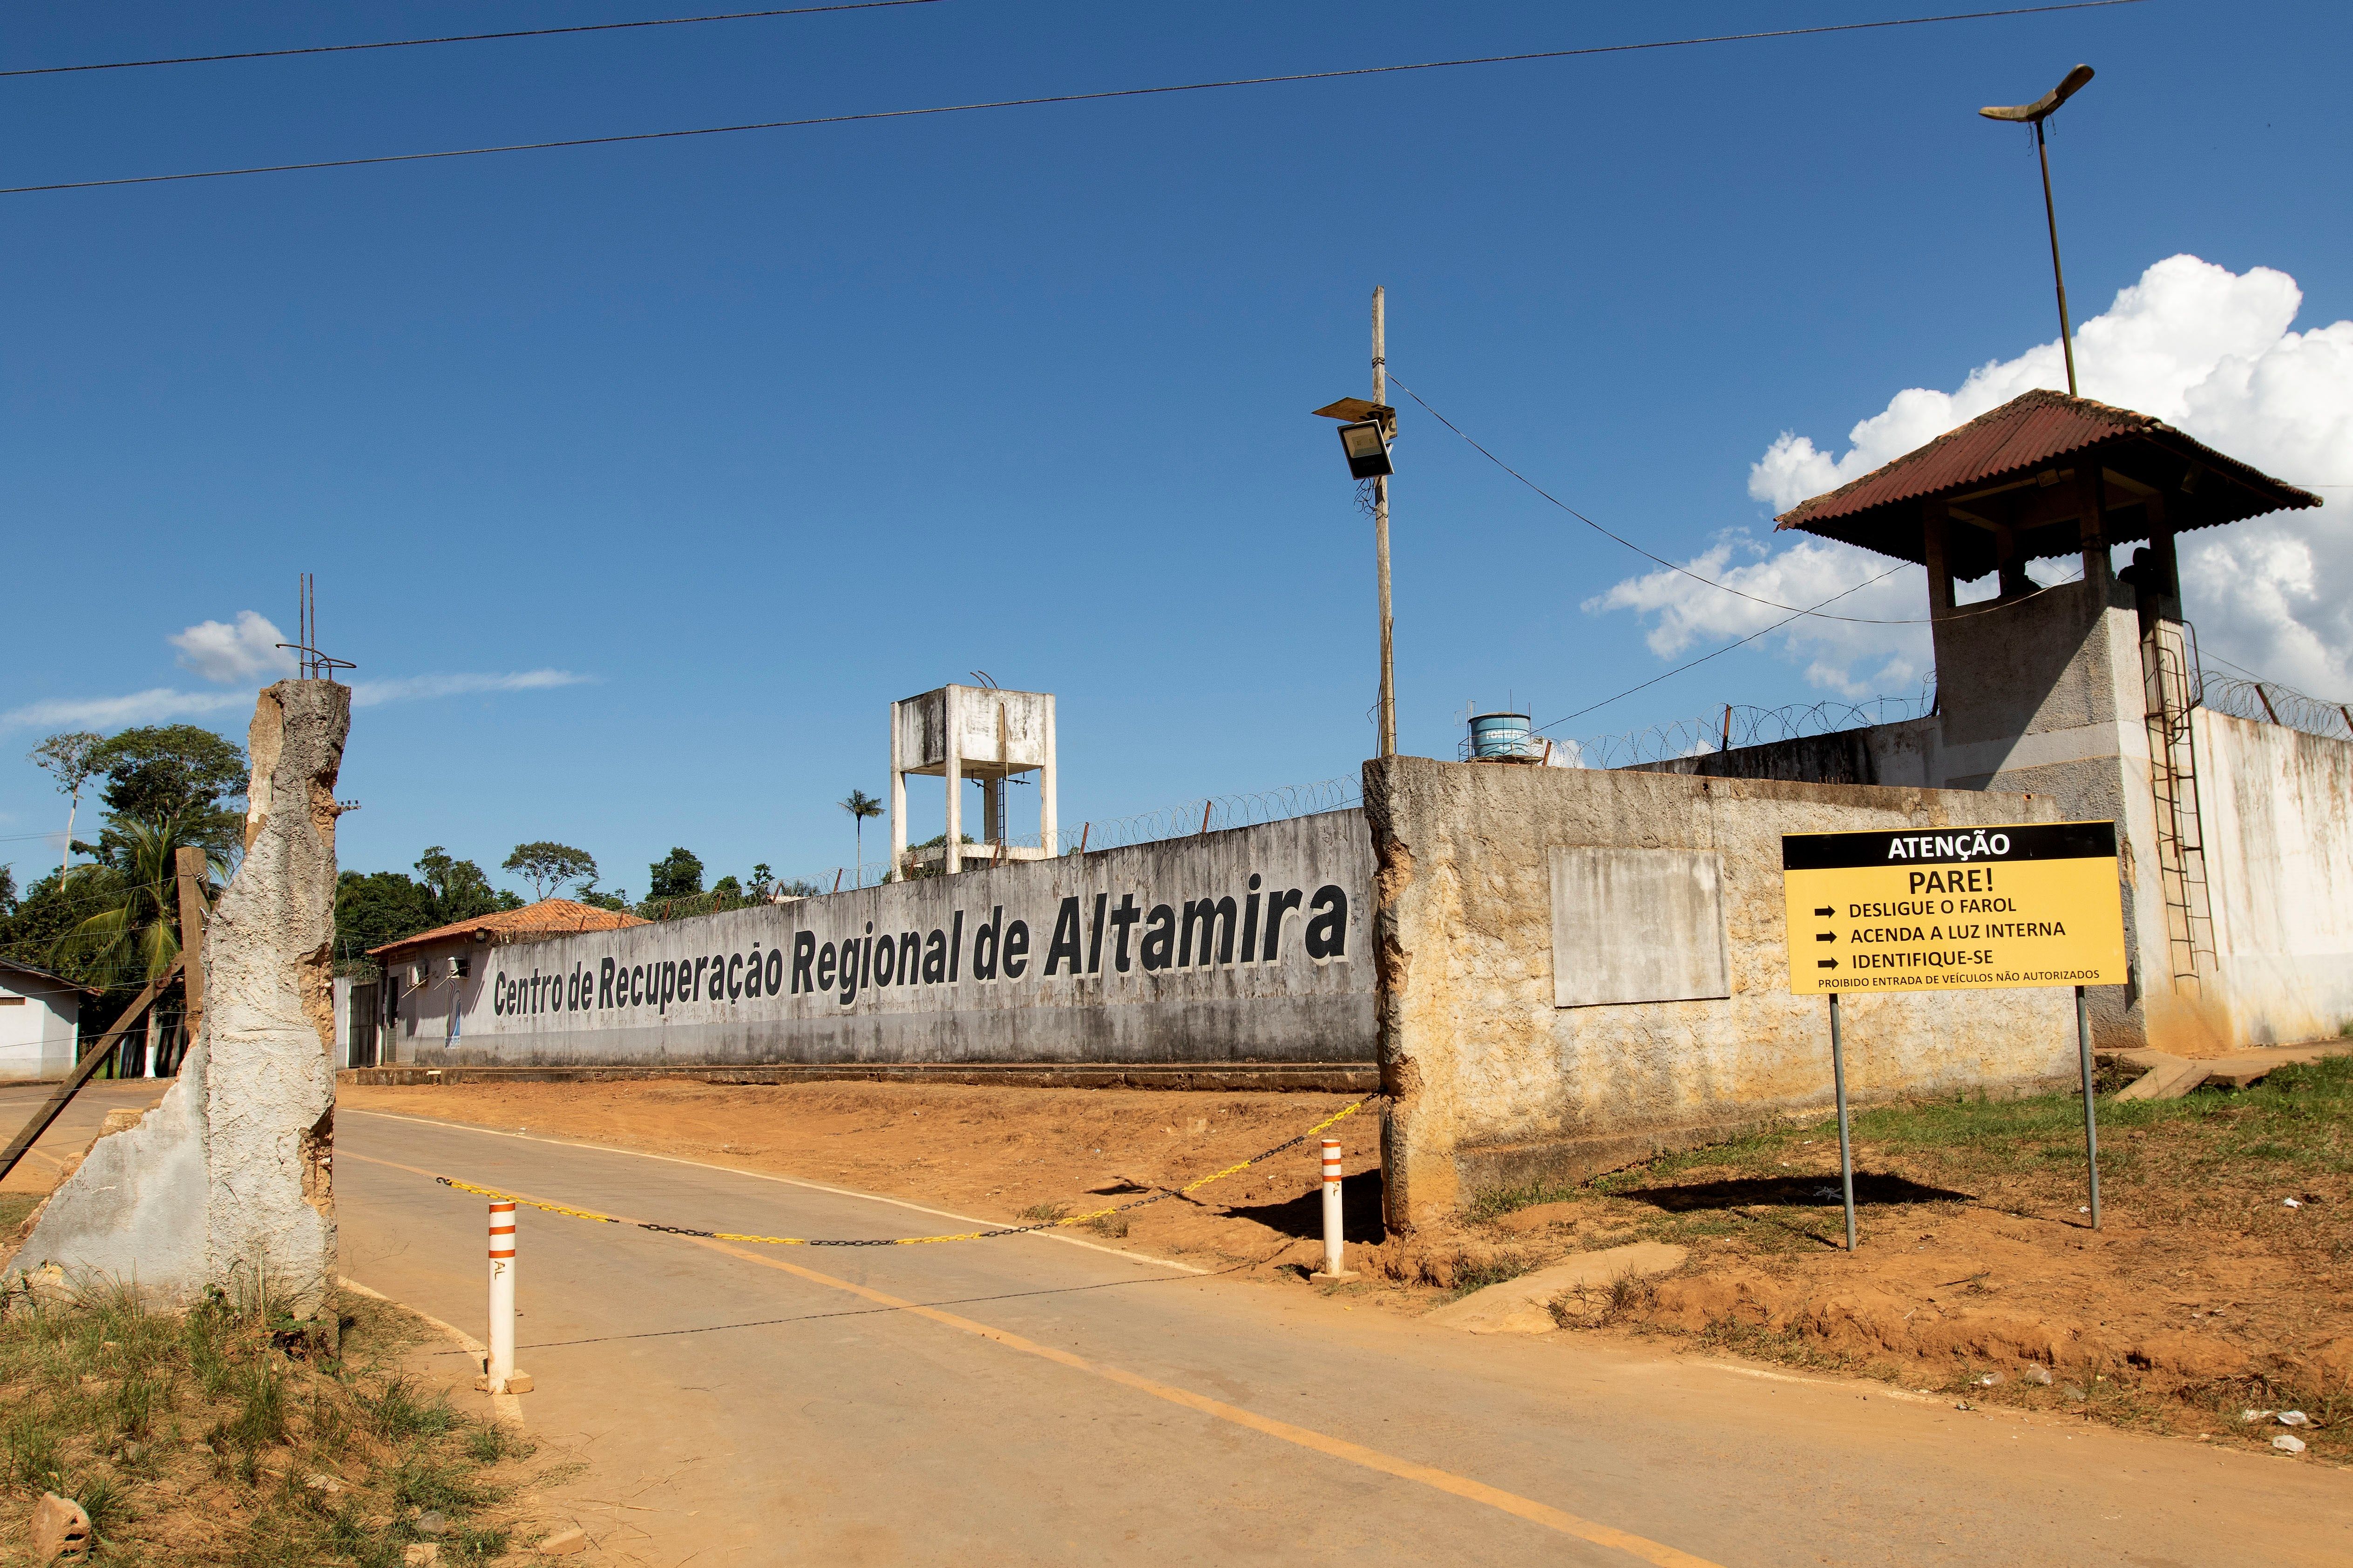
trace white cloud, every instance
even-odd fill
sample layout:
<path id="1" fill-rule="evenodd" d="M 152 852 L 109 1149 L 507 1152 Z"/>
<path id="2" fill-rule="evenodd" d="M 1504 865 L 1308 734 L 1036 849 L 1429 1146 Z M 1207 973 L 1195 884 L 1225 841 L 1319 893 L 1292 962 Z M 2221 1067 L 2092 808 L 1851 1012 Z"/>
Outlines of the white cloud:
<path id="1" fill-rule="evenodd" d="M 242 692 L 188 692 L 164 687 L 123 696 L 44 700 L 0 713 L 0 729 L 28 727 L 89 729 L 105 731 L 174 719 L 191 718 L 249 705 L 253 699 Z"/>
<path id="2" fill-rule="evenodd" d="M 1926 626 L 1871 625 L 1873 620 L 1900 621 L 1924 616 L 1925 574 L 1909 567 L 1886 575 L 1893 562 L 1832 542 L 1808 538 L 1773 555 L 1746 531 L 1731 531 L 1686 565 L 1692 573 L 1756 596 L 1743 599 L 1665 568 L 1621 582 L 1582 605 L 1588 612 L 1624 608 L 1657 617 L 1645 639 L 1654 655 L 1671 658 L 1697 643 L 1749 636 L 1788 617 L 1777 605 L 1810 606 L 1842 594 L 1824 613 L 1856 617 L 1853 621 L 1809 620 L 1778 634 L 1788 651 L 1809 658 L 1808 679 L 1852 700 L 1881 694 L 1905 694 L 1918 688 L 1932 663 Z"/>
<path id="3" fill-rule="evenodd" d="M 422 676 L 353 683 L 353 706 L 364 707 L 391 702 L 491 692 L 543 689 L 585 683 L 594 678 L 560 669 L 543 668 L 535 670 L 500 674 L 469 673 Z"/>
<path id="4" fill-rule="evenodd" d="M 224 684 L 259 684 L 297 674 L 297 662 L 291 652 L 277 646 L 288 640 L 270 620 L 249 609 L 238 612 L 234 625 L 207 619 L 167 638 L 180 652 L 179 662 L 204 679 Z"/>
<path id="5" fill-rule="evenodd" d="M 2284 480 L 2314 486 L 2353 483 L 2353 320 L 2299 333 L 2290 329 L 2302 300 L 2293 278 L 2265 268 L 2241 274 L 2182 254 L 2157 263 L 2077 332 L 2076 359 L 2084 395 L 2155 416 Z M 2203 650 L 2287 683 L 2333 698 L 2353 685 L 2353 489 L 2320 489 L 2327 506 L 2183 535 L 2180 547 L 2187 613 L 2199 626 Z M 1864 473 L 2032 387 L 2064 388 L 2061 348 L 2056 340 L 1977 368 L 1954 393 L 1908 388 L 1849 432 L 1846 451 L 1833 455 L 1805 436 L 1785 431 L 1751 468 L 1748 493 L 1779 511 Z M 1809 618 L 1775 636 L 1784 655 L 1805 663 L 1810 683 L 1845 695 L 1890 690 L 1926 658 L 1923 627 L 1856 626 Z M 1690 565 L 1695 573 L 1746 558 L 1720 579 L 1786 604 L 1804 606 L 1886 567 L 1882 558 L 1824 541 L 1802 540 L 1773 554 L 1744 536 L 1731 536 Z M 1698 639 L 1746 635 L 1780 615 L 1670 573 L 1627 579 L 1587 606 L 1656 615 L 1651 646 L 1665 656 Z M 1908 618 L 1926 614 L 1921 574 L 1909 571 L 1832 607 L 1853 615 Z"/>
<path id="6" fill-rule="evenodd" d="M 0 714 L 0 731 L 26 727 L 93 729 L 102 731 L 248 709 L 255 699 L 249 691 L 208 692 L 157 688 L 126 696 L 55 700 L 33 703 Z M 559 669 L 545 668 L 522 672 L 440 674 L 353 683 L 353 703 L 356 707 L 481 693 L 545 689 L 588 682 L 596 678 Z"/>

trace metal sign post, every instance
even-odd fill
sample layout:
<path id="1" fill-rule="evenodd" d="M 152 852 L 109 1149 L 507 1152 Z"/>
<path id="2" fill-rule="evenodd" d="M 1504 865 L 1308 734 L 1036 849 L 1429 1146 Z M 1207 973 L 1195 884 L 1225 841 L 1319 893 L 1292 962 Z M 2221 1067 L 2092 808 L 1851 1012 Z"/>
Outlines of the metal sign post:
<path id="1" fill-rule="evenodd" d="M 2094 1095 L 2094 1072 L 2086 989 L 2082 984 L 2074 987 L 2089 1181 L 2089 1213 L 2092 1229 L 2101 1228 L 2101 1219 L 2095 1104 Z"/>
<path id="2" fill-rule="evenodd" d="M 1828 994 L 1850 1251 L 1857 1244 L 1841 1011 L 1841 994 L 2073 985 L 2075 993 L 2093 1228 L 2100 1226 L 2095 1112 L 2086 985 L 2126 984 L 2130 975 L 2124 938 L 2116 839 L 2114 822 L 2070 822 L 1783 836 L 1786 934 L 1792 994 Z"/>
<path id="3" fill-rule="evenodd" d="M 1857 1248 L 1857 1231 L 1850 1129 L 1841 1041 L 1839 994 L 1833 992 L 1829 994 L 1830 1025 L 1844 1204 L 1847 1249 L 1852 1255 Z"/>

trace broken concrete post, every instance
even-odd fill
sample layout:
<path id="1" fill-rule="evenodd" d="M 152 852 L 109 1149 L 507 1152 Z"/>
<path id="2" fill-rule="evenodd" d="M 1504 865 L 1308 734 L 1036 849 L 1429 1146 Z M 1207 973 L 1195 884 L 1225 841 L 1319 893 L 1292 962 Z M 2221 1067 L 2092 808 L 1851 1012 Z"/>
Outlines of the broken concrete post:
<path id="1" fill-rule="evenodd" d="M 327 680 L 284 680 L 261 692 L 248 740 L 253 767 L 243 864 L 213 909 L 201 948 L 206 989 L 201 1026 L 164 1102 L 127 1129 L 104 1134 L 37 1214 L 6 1276 L 62 1284 L 105 1279 L 131 1283 L 164 1306 L 187 1306 L 216 1286 L 244 1300 L 261 1293 L 299 1317 L 316 1313 L 334 1272 L 336 1237 L 330 1177 L 332 1134 L 332 925 L 335 875 L 333 787 L 349 724 L 349 689 Z"/>

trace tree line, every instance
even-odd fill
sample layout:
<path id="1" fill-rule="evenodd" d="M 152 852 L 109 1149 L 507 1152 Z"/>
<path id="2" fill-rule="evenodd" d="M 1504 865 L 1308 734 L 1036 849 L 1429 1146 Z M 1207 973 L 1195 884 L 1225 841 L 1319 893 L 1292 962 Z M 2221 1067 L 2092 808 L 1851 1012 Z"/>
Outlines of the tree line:
<path id="1" fill-rule="evenodd" d="M 0 866 L 0 956 L 97 990 L 81 1013 L 86 1039 L 111 1026 L 149 982 L 168 971 L 180 950 L 176 854 L 185 846 L 201 850 L 206 872 L 202 891 L 208 906 L 240 863 L 249 763 L 242 746 L 198 725 L 131 727 L 111 736 L 72 731 L 46 738 L 28 756 L 69 799 L 65 849 L 55 867 L 20 887 L 14 867 Z M 480 864 L 436 845 L 426 848 L 407 871 L 340 872 L 333 912 L 338 968 L 372 969 L 368 950 L 444 926 L 526 906 L 524 898 L 494 883 Z M 533 900 L 565 895 L 589 905 L 659 921 L 827 891 L 812 882 L 779 879 L 765 864 L 754 865 L 745 879 L 725 874 L 706 888 L 704 861 L 681 846 L 649 865 L 646 896 L 633 902 L 626 889 L 603 889 L 596 859 L 583 849 L 549 839 L 517 845 L 499 868 L 532 889 Z M 164 1035 L 179 1014 L 177 984 L 149 1016 L 149 1053 L 169 1050 Z M 85 838 L 81 809 L 93 793 L 98 832 Z"/>

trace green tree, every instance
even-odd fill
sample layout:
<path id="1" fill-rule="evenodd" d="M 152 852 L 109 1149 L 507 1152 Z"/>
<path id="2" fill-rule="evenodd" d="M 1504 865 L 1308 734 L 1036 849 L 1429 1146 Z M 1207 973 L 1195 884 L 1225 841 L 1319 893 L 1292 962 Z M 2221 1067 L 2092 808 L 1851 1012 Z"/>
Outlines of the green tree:
<path id="1" fill-rule="evenodd" d="M 648 898 L 651 900 L 688 897 L 702 892 L 703 862 L 683 847 L 674 847 L 668 856 L 649 866 L 650 884 Z"/>
<path id="2" fill-rule="evenodd" d="M 347 869 L 338 876 L 335 910 L 336 953 L 337 960 L 363 959 L 370 949 L 401 940 L 444 922 L 436 920 L 430 891 L 404 873 L 386 871 L 365 873 Z"/>
<path id="3" fill-rule="evenodd" d="M 227 857 L 241 846 L 243 801 L 248 776 L 248 760 L 242 749 L 216 733 L 192 724 L 137 727 L 121 731 L 91 750 L 90 771 L 108 779 L 100 798 L 112 815 L 157 824 L 176 818 L 193 843 Z M 102 834 L 100 854 L 113 857 L 118 847 Z"/>
<path id="4" fill-rule="evenodd" d="M 96 756 L 104 742 L 102 737 L 93 731 L 65 731 L 49 737 L 29 752 L 29 759 L 55 777 L 59 793 L 69 793 L 70 799 L 65 848 L 61 857 L 60 876 L 64 876 L 70 864 L 73 828 L 82 788 L 97 770 Z"/>
<path id="5" fill-rule="evenodd" d="M 109 826 L 120 848 L 108 863 L 84 867 L 65 880 L 69 891 L 96 900 L 100 907 L 78 921 L 59 946 L 62 952 L 132 984 L 145 985 L 164 973 L 179 953 L 176 851 L 184 846 L 204 847 L 188 820 L 173 816 L 155 822 L 119 815 Z M 209 903 L 216 884 L 228 873 L 225 857 L 206 849 L 206 900 Z"/>
<path id="6" fill-rule="evenodd" d="M 479 919 L 489 914 L 522 908 L 522 900 L 512 892 L 494 888 L 476 863 L 469 859 L 455 859 L 442 847 L 433 846 L 425 850 L 414 866 L 427 894 L 433 926 Z"/>
<path id="7" fill-rule="evenodd" d="M 591 887 L 584 887 L 577 893 L 578 901 L 592 907 L 620 912 L 628 912 L 631 907 L 625 889 L 607 893 Z"/>
<path id="8" fill-rule="evenodd" d="M 578 882 L 584 889 L 594 885 L 599 873 L 594 858 L 583 850 L 551 841 L 536 841 L 518 846 L 501 866 L 504 870 L 520 875 L 533 885 L 534 901 L 552 896 L 568 883 Z"/>
<path id="9" fill-rule="evenodd" d="M 865 820 L 881 816 L 883 808 L 881 800 L 867 795 L 860 789 L 855 789 L 838 805 L 853 816 L 856 834 L 857 868 L 862 872 L 862 826 Z"/>

